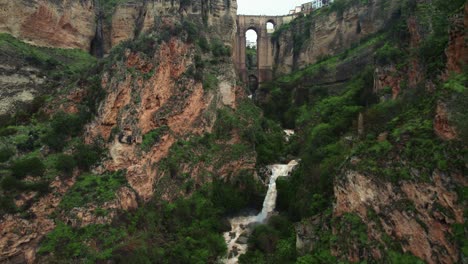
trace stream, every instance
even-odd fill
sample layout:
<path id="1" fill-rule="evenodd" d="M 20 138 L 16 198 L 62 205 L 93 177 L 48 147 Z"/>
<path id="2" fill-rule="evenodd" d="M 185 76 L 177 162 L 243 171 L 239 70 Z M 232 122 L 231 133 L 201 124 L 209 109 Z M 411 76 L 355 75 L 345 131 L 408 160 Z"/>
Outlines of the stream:
<path id="1" fill-rule="evenodd" d="M 269 180 L 268 190 L 263 203 L 262 211 L 256 215 L 242 216 L 231 218 L 229 220 L 231 227 L 231 231 L 224 233 L 224 237 L 227 245 L 228 251 L 227 258 L 223 259 L 223 263 L 230 264 L 238 263 L 239 256 L 246 253 L 248 245 L 247 244 L 248 238 L 255 225 L 264 223 L 275 209 L 277 194 L 276 181 L 278 177 L 287 177 L 298 164 L 297 160 L 293 160 L 286 164 L 276 164 L 268 166 L 271 172 L 270 182 Z M 293 133 L 289 130 L 285 131 L 287 140 Z"/>

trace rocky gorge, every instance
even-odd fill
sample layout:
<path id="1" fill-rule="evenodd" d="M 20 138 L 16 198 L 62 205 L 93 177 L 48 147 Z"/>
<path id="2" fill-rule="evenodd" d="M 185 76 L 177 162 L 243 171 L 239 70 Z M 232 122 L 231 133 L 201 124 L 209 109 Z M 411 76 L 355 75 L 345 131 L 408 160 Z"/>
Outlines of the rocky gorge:
<path id="1" fill-rule="evenodd" d="M 301 15 L 280 26 L 271 35 L 274 80 L 261 83 L 255 95 L 240 80 L 232 57 L 235 47 L 237 0 L 168 1 L 160 0 L 135 1 L 87 0 L 73 1 L 25 0 L 0 2 L 0 263 L 56 263 L 71 262 L 142 263 L 217 263 L 228 257 L 235 263 L 466 263 L 467 118 L 466 113 L 468 5 L 463 1 L 391 0 L 341 0 L 307 15 Z M 261 220 L 256 219 L 242 239 L 242 255 L 233 253 L 232 244 L 239 240 L 243 229 L 232 237 L 233 219 L 247 210 L 257 212 L 270 208 Z M 287 163 L 295 158 L 301 163 L 292 165 L 278 179 L 263 171 L 268 164 Z M 266 191 L 268 183 L 278 189 L 273 198 Z M 287 141 L 282 129 L 295 129 Z M 265 194 L 275 210 L 263 205 Z"/>

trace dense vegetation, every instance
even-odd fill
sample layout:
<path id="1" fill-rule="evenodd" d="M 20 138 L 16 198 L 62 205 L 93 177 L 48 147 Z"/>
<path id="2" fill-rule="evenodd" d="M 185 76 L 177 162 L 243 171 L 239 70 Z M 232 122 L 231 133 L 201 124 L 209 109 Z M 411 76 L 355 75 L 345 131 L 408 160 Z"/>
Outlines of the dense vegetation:
<path id="1" fill-rule="evenodd" d="M 26 104 L 15 112 L 0 117 L 0 148 L 2 153 L 0 157 L 0 215 L 7 213 L 22 213 L 26 217 L 32 217 L 25 213 L 33 203 L 26 203 L 21 206 L 15 205 L 14 200 L 20 193 L 30 191 L 37 192 L 33 202 L 49 192 L 49 184 L 57 176 L 70 175 L 76 166 L 83 168 L 88 168 L 97 161 L 99 155 L 96 150 L 72 139 L 81 133 L 81 128 L 90 118 L 95 108 L 95 103 L 99 98 L 99 86 L 92 78 L 84 79 L 84 75 L 92 75 L 94 70 L 88 70 L 96 64 L 96 59 L 83 51 L 35 47 L 22 42 L 7 34 L 0 34 L 0 48 L 4 56 L 15 63 L 22 63 L 40 69 L 42 73 L 48 76 L 47 81 L 44 85 L 48 90 L 38 90 L 39 95 L 30 104 Z M 54 99 L 52 92 L 66 80 L 64 87 L 54 95 L 59 96 L 75 85 L 76 80 L 83 78 L 83 84 L 89 84 L 87 91 L 89 96 L 78 106 L 79 114 L 68 114 L 61 112 L 54 114 L 47 114 L 44 107 Z M 59 154 L 63 149 L 74 150 L 72 156 Z M 44 146 L 48 146 L 52 151 L 48 153 L 42 151 Z M 33 180 L 26 176 L 34 176 Z"/>
<path id="2" fill-rule="evenodd" d="M 430 4 L 421 4 L 411 0 L 403 3 L 399 16 L 384 31 L 369 37 L 341 54 L 323 58 L 317 63 L 277 79 L 261 88 L 270 97 L 260 103 L 263 111 L 249 100 L 238 101 L 236 109 L 218 108 L 212 133 L 177 139 L 169 151 L 169 155 L 156 164 L 164 174 L 158 189 L 173 191 L 181 196 L 170 203 L 161 198 L 162 192 L 156 191 L 154 198 L 134 210 L 112 212 L 101 207 L 116 198 L 115 192 L 123 187 L 129 187 L 124 171 L 98 174 L 90 170 L 106 155 L 103 139 L 88 145 L 83 143 L 83 127 L 93 118 L 104 95 L 100 82 L 102 71 L 113 73 L 113 63 L 122 60 L 126 49 L 137 51 L 142 57 L 151 57 L 161 44 L 175 37 L 192 44 L 195 50 L 192 64 L 182 76 L 201 83 L 208 94 L 218 88 L 218 79 L 223 63 L 229 62 L 230 50 L 219 38 L 209 36 L 202 23 L 185 20 L 160 30 L 160 35 L 142 35 L 113 49 L 108 58 L 98 63 L 85 52 L 33 47 L 4 34 L 0 34 L 0 47 L 45 70 L 52 78 L 51 89 L 63 83 L 54 96 L 60 97 L 76 87 L 84 87 L 86 96 L 77 106 L 78 112 L 73 114 L 60 111 L 43 111 L 55 99 L 50 95 L 38 97 L 27 110 L 4 118 L 0 125 L 0 215 L 18 213 L 24 218 L 35 218 L 27 212 L 33 202 L 50 192 L 50 184 L 54 179 L 65 180 L 75 176 L 76 182 L 64 196 L 52 218 L 57 224 L 55 229 L 44 238 L 39 249 L 39 259 L 49 262 L 182 263 L 215 263 L 227 253 L 222 233 L 230 229 L 227 218 L 247 208 L 260 208 L 265 190 L 251 170 L 238 171 L 224 179 L 203 170 L 203 186 L 197 185 L 184 169 L 204 163 L 218 169 L 229 161 L 254 157 L 258 168 L 276 162 L 289 155 L 301 158 L 301 164 L 290 178 L 277 180 L 279 215 L 270 218 L 266 224 L 256 226 L 248 242 L 250 251 L 239 259 L 241 263 L 336 263 L 344 260 L 332 256 L 331 247 L 345 252 L 351 242 L 366 250 L 370 243 L 365 224 L 359 216 L 349 213 L 334 219 L 332 214 L 333 184 L 345 169 L 352 169 L 391 183 L 407 180 L 430 183 L 432 172 L 464 171 L 467 157 L 468 117 L 465 110 L 468 102 L 467 72 L 442 80 L 438 77 L 444 69 L 450 15 L 458 12 L 464 1 L 457 0 L 452 2 L 437 0 Z M 400 70 L 409 66 L 409 58 L 418 58 L 424 66 L 425 77 L 433 81 L 436 87 L 429 93 L 422 83 L 410 88 L 407 80 L 402 81 L 402 91 L 394 101 L 390 99 L 392 91 L 389 87 L 377 93 L 373 91 L 375 67 L 391 65 Z M 374 63 L 361 69 L 338 90 L 329 91 L 313 83 L 313 79 L 362 54 L 369 49 L 373 50 Z M 297 56 L 310 37 L 308 33 L 314 17 L 336 12 L 340 15 L 351 5 L 368 4 L 366 0 L 336 0 L 334 4 L 308 17 L 301 17 L 275 31 L 275 38 L 293 27 L 294 56 Z M 459 137 L 459 141 L 443 141 L 433 132 L 433 118 L 439 101 L 446 102 Z M 297 252 L 295 224 L 316 219 L 318 239 L 313 252 Z M 106 224 L 91 224 L 83 227 L 65 221 L 75 209 L 94 205 L 93 216 L 104 218 L 114 213 L 112 221 Z M 406 20 L 413 13 L 431 28 L 419 48 L 410 48 Z M 401 246 L 388 237 L 382 237 L 388 263 L 421 263 L 419 259 L 402 251 Z M 143 135 L 140 147 L 143 153 L 150 151 L 167 134 L 172 132 L 168 126 L 162 126 Z M 466 225 L 453 225 L 453 234 L 448 234 L 467 256 Z M 18 206 L 14 201 L 22 192 L 36 192 L 31 202 Z M 285 144 L 280 124 L 298 132 L 289 145 Z M 124 0 L 102 0 L 101 7 L 108 12 L 113 12 L 115 6 Z M 457 187 L 457 192 L 461 200 L 466 200 L 467 187 Z M 332 233 L 332 225 L 337 232 L 350 234 L 344 238 Z M 414 211 L 414 204 L 397 205 Z M 364 128 L 359 128 L 358 115 L 364 120 Z M 349 162 L 351 157 L 360 158 L 358 164 Z M 254 50 L 248 49 L 250 59 L 256 56 Z M 155 71 L 141 76 L 146 81 Z M 375 212 L 368 210 L 369 218 L 376 217 Z M 133 69 L 127 69 L 133 75 L 141 74 Z"/>
<path id="3" fill-rule="evenodd" d="M 287 150 L 301 158 L 301 164 L 289 179 L 277 179 L 278 195 L 277 208 L 281 213 L 280 217 L 288 228 L 270 223 L 257 227 L 249 241 L 249 252 L 241 258 L 241 263 L 337 263 L 337 259 L 331 255 L 330 248 L 339 248 L 343 253 L 351 243 L 363 248 L 368 247 L 367 229 L 359 216 L 350 214 L 338 219 L 333 219 L 331 213 L 333 198 L 333 184 L 343 171 L 351 169 L 396 184 L 402 180 L 421 182 L 431 181 L 432 173 L 436 171 L 447 172 L 464 172 L 467 152 L 460 141 L 465 142 L 467 119 L 461 108 L 466 103 L 460 103 L 467 94 L 467 72 L 461 75 L 454 75 L 444 82 L 437 77 L 445 70 L 445 52 L 448 41 L 449 16 L 460 11 L 464 1 L 452 3 L 437 0 L 432 4 L 416 4 L 413 0 L 403 4 L 396 19 L 384 30 L 341 54 L 321 59 L 318 63 L 279 78 L 261 88 L 269 97 L 261 103 L 267 117 L 277 120 L 289 128 L 294 128 L 299 132 Z M 372 91 L 374 83 L 374 67 L 392 65 L 405 70 L 411 57 L 420 59 L 424 67 L 425 78 L 431 79 L 437 85 L 435 91 L 428 92 L 422 83 L 410 88 L 405 79 L 402 83 L 402 91 L 396 100 L 389 100 L 392 90 L 384 89 L 377 94 Z M 374 64 L 364 68 L 338 91 L 325 90 L 312 81 L 327 72 L 333 72 L 338 66 L 369 49 L 374 49 Z M 301 17 L 275 32 L 275 39 L 292 28 L 294 53 L 297 54 L 309 37 L 306 33 L 313 18 L 334 11 L 341 14 L 352 4 L 368 4 L 357 1 L 336 1 L 333 5 L 307 17 Z M 311 219 L 320 219 L 316 232 L 318 239 L 314 245 L 314 251 L 304 256 L 299 256 L 295 250 L 293 223 Z M 433 123 L 437 102 L 449 100 L 452 119 L 460 136 L 457 141 L 444 141 L 434 134 Z M 434 27 L 417 50 L 410 48 L 406 20 L 409 15 L 415 15 L 422 21 L 423 27 Z M 423 263 L 413 256 L 402 253 L 401 248 L 392 242 L 391 238 L 385 238 L 384 246 L 391 249 L 385 257 L 392 263 Z M 346 239 L 332 235 L 330 228 L 333 224 L 339 231 L 350 235 Z M 463 198 L 467 189 L 462 187 L 456 191 Z M 359 128 L 358 117 L 361 113 L 364 126 Z M 353 157 L 361 161 L 354 165 L 348 161 Z M 411 211 L 414 204 L 401 205 Z M 460 247 L 466 246 L 464 242 L 459 242 Z M 439 15 L 433 16 L 432 11 Z"/>

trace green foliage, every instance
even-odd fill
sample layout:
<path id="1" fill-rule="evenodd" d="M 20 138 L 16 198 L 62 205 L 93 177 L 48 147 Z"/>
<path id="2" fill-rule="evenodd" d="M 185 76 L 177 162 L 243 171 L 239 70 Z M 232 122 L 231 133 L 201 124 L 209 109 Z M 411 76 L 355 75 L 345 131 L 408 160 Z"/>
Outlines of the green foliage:
<path id="1" fill-rule="evenodd" d="M 433 171 L 437 169 L 442 171 L 462 169 L 463 165 L 462 157 L 466 151 L 460 148 L 459 144 L 451 142 L 443 142 L 433 133 L 433 117 L 438 95 L 429 96 L 421 89 L 416 89 L 402 93 L 401 97 L 393 102 L 386 102 L 378 104 L 372 107 L 364 114 L 370 136 L 357 144 L 353 151 L 363 159 L 356 167 L 360 170 L 396 182 L 403 180 L 416 179 L 424 181 L 430 180 Z M 376 141 L 376 135 L 385 131 L 389 132 L 388 140 L 380 142 Z M 406 161 L 404 165 L 397 160 L 402 158 Z"/>
<path id="2" fill-rule="evenodd" d="M 4 137 L 16 134 L 18 132 L 16 128 L 12 127 L 4 127 L 0 129 L 0 137 Z"/>
<path id="3" fill-rule="evenodd" d="M 336 12 L 338 17 L 342 17 L 345 10 L 347 9 L 349 0 L 336 0 L 331 4 L 330 9 L 331 10 L 329 11 Z"/>
<path id="4" fill-rule="evenodd" d="M 76 163 L 73 157 L 73 156 L 68 155 L 64 154 L 59 154 L 56 161 L 55 168 L 59 171 L 63 172 L 64 174 L 68 176 L 72 173 L 74 168 L 76 167 Z"/>
<path id="5" fill-rule="evenodd" d="M 259 225 L 255 227 L 249 239 L 248 244 L 249 246 L 247 254 L 243 255 L 239 258 L 239 263 L 256 263 L 260 262 L 271 263 L 294 263 L 296 256 L 295 233 L 293 224 L 284 217 L 282 216 L 273 216 L 268 220 L 268 224 L 264 225 Z"/>
<path id="6" fill-rule="evenodd" d="M 251 101 L 244 101 L 239 104 L 238 109 L 234 112 L 232 109 L 226 108 L 218 110 L 218 117 L 214 129 L 214 134 L 217 139 L 227 139 L 231 138 L 233 132 L 239 132 L 237 133 L 257 151 L 257 160 L 258 164 L 268 164 L 278 160 L 284 149 L 284 135 L 282 129 L 275 123 L 262 117 L 262 114 L 259 108 L 254 105 Z"/>
<path id="7" fill-rule="evenodd" d="M 145 151 L 149 151 L 153 145 L 157 143 L 160 140 L 162 136 L 168 132 L 169 128 L 170 127 L 164 126 L 163 126 L 149 132 L 143 136 L 143 140 L 141 146 L 141 148 Z"/>
<path id="8" fill-rule="evenodd" d="M 198 37 L 200 32 L 199 31 L 196 24 L 190 21 L 186 20 L 182 22 L 182 27 L 187 33 L 187 41 L 190 42 L 190 43 L 195 41 Z M 182 3 L 181 4 L 182 6 Z"/>
<path id="9" fill-rule="evenodd" d="M 14 161 L 12 166 L 11 167 L 13 174 L 17 179 L 22 179 L 28 175 L 33 176 L 43 176 L 43 175 L 45 171 L 45 167 L 41 160 L 39 158 L 35 157 L 30 157 L 32 158 L 25 158 Z"/>
<path id="10" fill-rule="evenodd" d="M 4 147 L 0 147 L 0 163 L 8 161 L 15 153 L 15 152 L 11 147 L 3 146 Z"/>
<path id="11" fill-rule="evenodd" d="M 246 50 L 246 64 L 247 70 L 252 70 L 257 68 L 257 49 L 254 47 L 247 47 Z"/>
<path id="12" fill-rule="evenodd" d="M 468 114 L 466 110 L 468 106 L 468 89 L 465 87 L 468 87 L 468 78 L 465 70 L 463 74 L 455 75 L 451 76 L 443 86 L 447 91 L 444 96 L 448 102 L 448 107 L 450 114 L 449 118 L 456 128 L 456 130 L 458 137 L 464 144 L 468 144 Z"/>
<path id="13" fill-rule="evenodd" d="M 203 77 L 203 87 L 205 91 L 214 90 L 218 88 L 219 81 L 216 75 L 210 73 L 206 73 Z"/>
<path id="14" fill-rule="evenodd" d="M 275 229 L 272 228 L 267 225 L 260 225 L 256 226 L 249 238 L 249 249 L 254 250 L 259 250 L 265 253 L 270 254 L 274 252 L 276 248 L 277 243 L 279 239 L 278 235 Z"/>
<path id="15" fill-rule="evenodd" d="M 338 233 L 343 234 L 347 234 L 347 236 L 341 236 L 337 237 L 335 243 L 341 250 L 346 251 L 347 247 L 351 245 L 356 245 L 360 248 L 368 246 L 367 226 L 358 215 L 353 214 L 349 213 L 345 213 L 340 219 L 334 219 L 338 224 Z"/>
<path id="16" fill-rule="evenodd" d="M 203 36 L 200 36 L 197 42 L 197 44 L 204 53 L 206 53 L 210 51 L 210 47 L 211 48 L 209 43 L 206 37 L 202 35 Z"/>
<path id="17" fill-rule="evenodd" d="M 97 3 L 100 8 L 100 10 L 105 17 L 107 22 L 111 23 L 111 19 L 113 15 L 116 8 L 119 4 L 127 2 L 129 0 L 98 0 Z"/>
<path id="18" fill-rule="evenodd" d="M 211 50 L 212 54 L 216 57 L 227 57 L 231 55 L 231 50 L 229 47 L 225 46 L 223 42 L 222 41 L 218 39 L 213 39 L 211 45 Z"/>
<path id="19" fill-rule="evenodd" d="M 116 242 L 120 240 L 126 235 L 124 231 L 110 227 L 106 225 L 99 225 L 93 224 L 79 229 L 73 228 L 61 222 L 59 222 L 54 230 L 47 235 L 38 252 L 40 254 L 53 253 L 55 258 L 59 259 L 85 259 L 90 262 L 97 262 L 98 260 L 107 259 L 112 255 L 113 248 L 117 247 Z M 90 245 L 85 242 L 91 239 L 94 239 L 98 248 L 88 246 Z"/>
<path id="20" fill-rule="evenodd" d="M 80 145 L 76 146 L 76 150 L 73 156 L 76 163 L 79 168 L 86 171 L 98 161 L 99 161 L 102 151 L 98 145 L 94 145 L 78 144 Z"/>
<path id="21" fill-rule="evenodd" d="M 50 129 L 45 132 L 40 140 L 54 150 L 59 151 L 63 149 L 66 144 L 68 139 L 75 136 L 79 135 L 86 120 L 83 116 L 81 116 L 74 114 L 69 114 L 62 112 L 57 112 L 50 121 Z"/>
<path id="22" fill-rule="evenodd" d="M 421 264 L 426 263 L 414 255 L 413 255 L 406 253 L 401 253 L 393 251 L 389 251 L 388 254 L 388 259 L 389 263 L 396 264 Z"/>
<path id="23" fill-rule="evenodd" d="M 337 259 L 333 256 L 329 250 L 325 250 L 323 251 L 319 251 L 312 255 L 308 254 L 297 259 L 297 260 L 296 264 L 332 264 L 337 263 Z"/>
<path id="24" fill-rule="evenodd" d="M 0 36 L 0 47 L 3 51 L 12 52 L 17 56 L 24 58 L 27 62 L 39 67 L 43 68 L 49 71 L 53 79 L 58 79 L 67 75 L 68 78 L 78 75 L 83 72 L 87 71 L 91 65 L 95 63 L 96 59 L 88 53 L 84 51 L 76 49 L 68 49 L 46 48 L 32 46 L 21 41 L 20 41 L 8 34 L 2 33 Z"/>
<path id="25" fill-rule="evenodd" d="M 388 42 L 385 45 L 376 52 L 376 62 L 381 65 L 394 64 L 402 60 L 405 56 L 402 50 L 396 47 L 391 46 Z"/>
<path id="26" fill-rule="evenodd" d="M 422 42 L 419 48 L 419 57 L 426 67 L 426 74 L 429 76 L 433 76 L 439 74 L 444 69 L 446 62 L 446 57 L 445 50 L 449 39 L 448 30 L 450 23 L 450 17 L 462 10 L 465 1 L 459 0 L 449 2 L 438 0 L 431 4 L 422 3 L 417 5 L 417 9 L 416 12 L 419 19 L 424 22 L 426 27 L 432 29 Z"/>
<path id="27" fill-rule="evenodd" d="M 76 182 L 63 198 L 59 207 L 62 209 L 68 210 L 77 207 L 83 207 L 89 203 L 94 203 L 101 204 L 107 201 L 109 201 L 115 198 L 115 192 L 121 187 L 126 185 L 127 183 L 124 172 L 120 171 L 110 174 L 98 175 L 88 174 L 84 174 L 78 177 Z"/>
<path id="28" fill-rule="evenodd" d="M 226 182 L 218 180 L 213 181 L 210 197 L 214 206 L 221 209 L 226 214 L 232 214 L 240 211 L 248 207 L 253 207 L 260 208 L 264 198 L 262 194 L 265 189 L 253 178 L 252 174 L 246 173 L 241 173 L 232 181 Z M 240 191 L 242 191 L 243 195 L 238 195 Z"/>

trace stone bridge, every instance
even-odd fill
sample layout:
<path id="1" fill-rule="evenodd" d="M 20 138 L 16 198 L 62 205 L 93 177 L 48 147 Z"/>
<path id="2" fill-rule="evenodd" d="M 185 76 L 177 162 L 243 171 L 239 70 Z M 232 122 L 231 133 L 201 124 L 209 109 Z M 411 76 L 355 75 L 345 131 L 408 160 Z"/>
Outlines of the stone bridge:
<path id="1" fill-rule="evenodd" d="M 277 30 L 282 25 L 290 22 L 293 18 L 293 16 L 263 16 L 241 15 L 237 15 L 237 31 L 234 48 L 234 62 L 240 78 L 243 82 L 255 81 L 259 83 L 272 80 L 273 76 L 274 55 L 273 52 L 272 33 L 267 33 L 267 23 L 272 23 Z M 257 32 L 257 70 L 253 71 L 248 71 L 246 65 L 246 32 L 251 29 Z"/>

